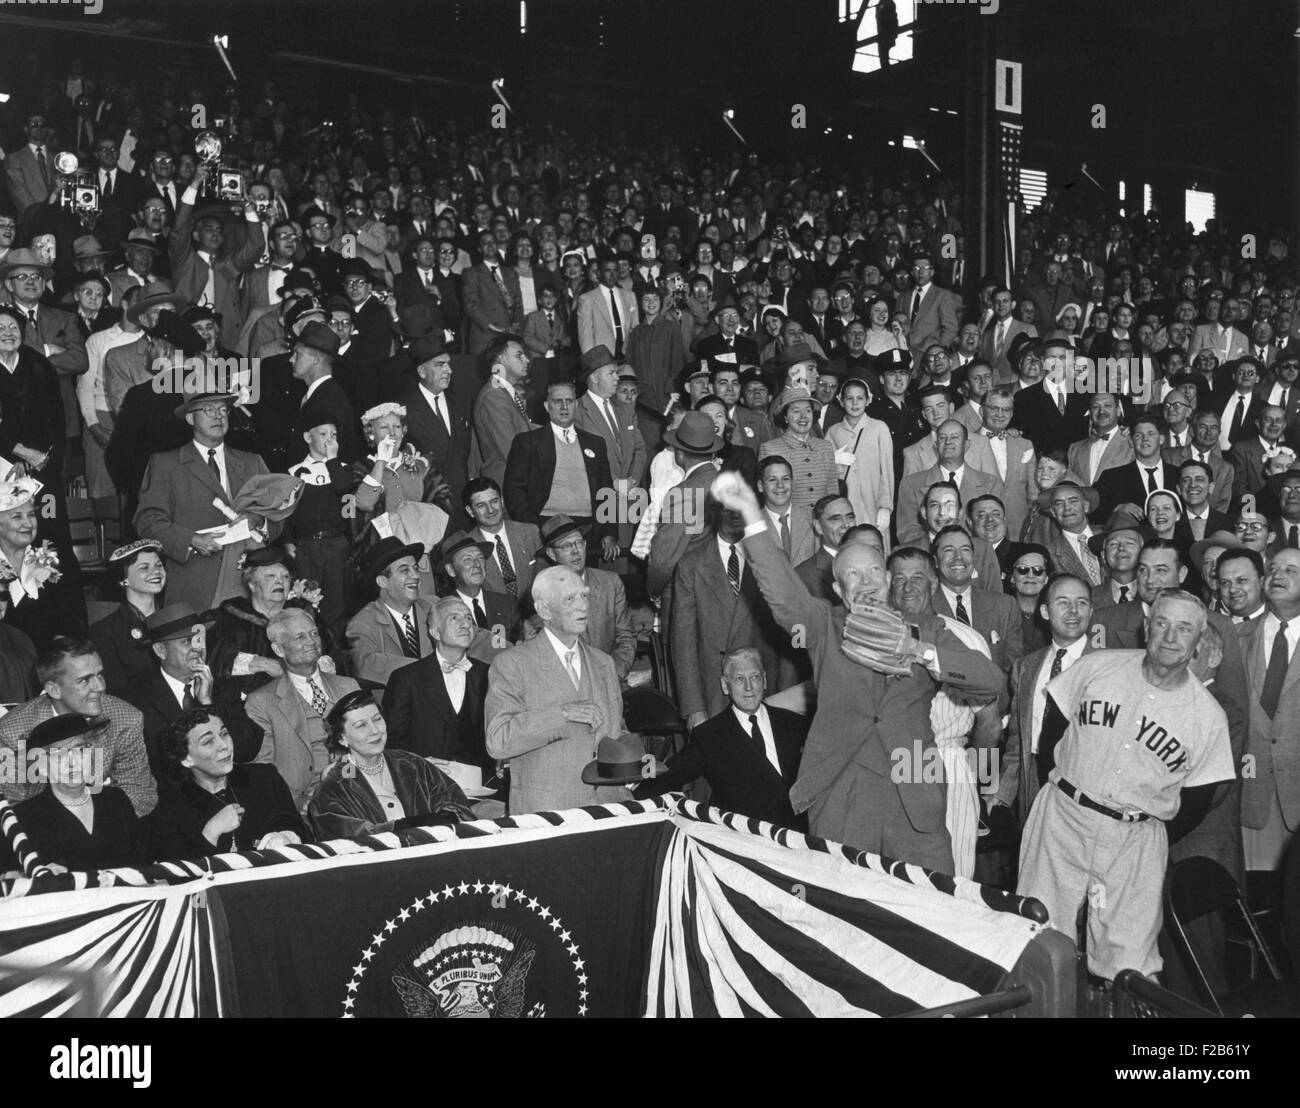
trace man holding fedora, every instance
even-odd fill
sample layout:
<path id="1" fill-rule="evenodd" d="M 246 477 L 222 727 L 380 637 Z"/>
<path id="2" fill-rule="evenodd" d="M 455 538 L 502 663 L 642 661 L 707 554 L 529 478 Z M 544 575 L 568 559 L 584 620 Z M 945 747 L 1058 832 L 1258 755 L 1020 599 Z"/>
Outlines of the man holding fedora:
<path id="1" fill-rule="evenodd" d="M 230 394 L 198 394 L 177 405 L 174 413 L 193 429 L 193 440 L 178 448 L 151 456 L 146 469 L 133 524 L 139 537 L 160 540 L 167 558 L 169 601 L 186 602 L 199 611 L 211 608 L 220 573 L 222 547 L 217 535 L 207 532 L 230 523 L 228 515 L 216 505 L 233 511 L 234 498 L 249 478 L 269 472 L 261 457 L 228 447 L 225 442 L 231 419 L 230 409 L 235 397 Z M 267 523 L 272 533 L 279 530 L 279 524 Z"/>
<path id="2" fill-rule="evenodd" d="M 407 389 L 398 395 L 397 400 L 406 410 L 406 440 L 428 459 L 433 470 L 441 473 L 450 489 L 453 503 L 460 501 L 465 487 L 470 478 L 470 458 L 473 445 L 473 435 L 468 409 L 452 388 L 453 374 L 451 357 L 440 334 L 435 332 L 411 342 L 408 351 L 417 376 Z"/>
<path id="3" fill-rule="evenodd" d="M 378 597 L 360 609 L 348 623 L 346 635 L 347 649 L 353 671 L 359 679 L 384 686 L 394 669 L 428 655 L 432 648 L 427 632 L 430 602 L 420 597 L 420 562 L 427 552 L 420 543 L 404 544 L 396 537 L 390 536 L 373 545 L 366 558 L 362 574 L 362 585 L 378 591 Z"/>
<path id="4" fill-rule="evenodd" d="M 440 572 L 450 579 L 450 586 L 445 593 L 459 598 L 470 611 L 477 627 L 470 649 L 471 656 L 488 663 L 518 637 L 519 614 L 516 602 L 506 594 L 491 592 L 484 587 L 487 560 L 493 553 L 493 544 L 477 540 L 464 531 L 447 535 L 430 556 L 436 574 Z"/>
<path id="5" fill-rule="evenodd" d="M 667 594 L 676 566 L 688 550 L 710 536 L 705 520 L 705 505 L 708 491 L 718 471 L 713 458 L 724 445 L 712 419 L 703 412 L 687 412 L 676 429 L 668 431 L 664 436 L 666 445 L 672 449 L 675 463 L 684 475 L 678 484 L 669 489 L 660 507 L 647 562 L 647 592 L 652 598 Z M 668 619 L 668 603 L 666 595 L 662 611 L 665 627 Z"/>
<path id="6" fill-rule="evenodd" d="M 243 233 L 233 247 L 227 243 L 227 234 L 223 226 L 224 208 L 210 206 L 196 213 L 199 192 L 209 170 L 202 163 L 181 198 L 170 240 L 171 267 L 176 290 L 187 303 L 210 306 L 223 317 L 222 344 L 233 349 L 237 341 L 244 317 L 240 304 L 239 287 L 244 274 L 248 273 L 258 261 L 265 245 L 264 231 L 253 199 L 245 200 Z"/>
<path id="7" fill-rule="evenodd" d="M 629 547 L 636 529 L 628 509 L 630 490 L 641 485 L 647 466 L 646 444 L 637 425 L 636 413 L 617 399 L 620 367 L 606 346 L 597 346 L 580 357 L 587 388 L 577 405 L 575 425 L 578 429 L 599 436 L 605 443 L 613 485 L 613 502 L 608 506 L 616 512 L 620 548 Z"/>
<path id="8" fill-rule="evenodd" d="M 509 448 L 502 487 L 510 518 L 539 525 L 546 519 L 561 513 L 593 524 L 594 536 L 600 539 L 602 559 L 610 562 L 619 555 L 615 523 L 607 512 L 598 511 L 614 489 L 604 439 L 575 427 L 578 400 L 572 381 L 554 381 L 547 386 L 546 410 L 550 420 L 547 426 L 518 435 Z"/>
<path id="9" fill-rule="evenodd" d="M 359 427 L 355 413 L 344 389 L 333 377 L 334 364 L 339 352 L 340 342 L 336 333 L 326 323 L 311 321 L 305 326 L 297 337 L 292 354 L 292 372 L 295 379 L 304 383 L 306 389 L 292 433 L 292 441 L 297 442 L 312 428 L 325 423 L 332 423 L 336 430 L 339 458 L 345 464 L 360 460 L 363 454 Z"/>
<path id="10" fill-rule="evenodd" d="M 634 662 L 637 640 L 621 579 L 615 572 L 587 567 L 588 528 L 561 514 L 545 521 L 541 530 L 541 541 L 546 559 L 551 565 L 562 566 L 576 572 L 589 591 L 587 628 L 583 633 L 584 641 L 612 657 L 620 684 L 625 684 Z"/>
<path id="11" fill-rule="evenodd" d="M 219 692 L 207 659 L 206 637 L 215 622 L 211 613 L 199 613 L 185 603 L 174 603 L 155 611 L 145 621 L 143 641 L 157 660 L 157 665 L 143 682 L 135 683 L 123 691 L 124 698 L 142 713 L 144 738 L 152 771 L 157 778 L 163 768 L 158 749 L 158 737 L 182 712 L 199 706 L 212 707 L 226 724 L 234 742 L 236 763 L 250 761 L 257 754 L 262 738 L 260 731 L 248 720 L 238 694 L 229 689 Z"/>
<path id="12" fill-rule="evenodd" d="M 614 802 L 628 797 L 622 788 L 594 786 L 584 780 L 583 772 L 597 752 L 602 739 L 616 738 L 624 733 L 621 691 L 612 659 L 581 640 L 587 625 L 590 593 L 576 573 L 565 567 L 550 567 L 539 573 L 532 584 L 532 597 L 543 626 L 540 634 L 495 658 L 491 666 L 485 712 L 487 753 L 493 758 L 509 760 L 511 778 L 510 815 Z"/>

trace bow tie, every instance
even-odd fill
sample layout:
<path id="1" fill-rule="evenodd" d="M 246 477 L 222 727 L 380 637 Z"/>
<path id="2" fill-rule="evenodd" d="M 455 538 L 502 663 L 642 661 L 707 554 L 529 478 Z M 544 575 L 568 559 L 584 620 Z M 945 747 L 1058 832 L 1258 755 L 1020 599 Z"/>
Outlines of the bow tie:
<path id="1" fill-rule="evenodd" d="M 1098 434 L 1094 433 L 1090 437 L 1093 442 L 1106 442 L 1110 441 L 1111 434 Z"/>
<path id="2" fill-rule="evenodd" d="M 1001 440 L 1006 438 L 1006 431 L 996 431 L 985 428 L 983 434 L 989 438 L 995 438 Z"/>
<path id="3" fill-rule="evenodd" d="M 441 669 L 446 675 L 457 671 L 468 672 L 471 668 L 471 661 L 467 658 L 463 659 L 459 662 L 451 663 L 444 661 L 440 659 Z"/>

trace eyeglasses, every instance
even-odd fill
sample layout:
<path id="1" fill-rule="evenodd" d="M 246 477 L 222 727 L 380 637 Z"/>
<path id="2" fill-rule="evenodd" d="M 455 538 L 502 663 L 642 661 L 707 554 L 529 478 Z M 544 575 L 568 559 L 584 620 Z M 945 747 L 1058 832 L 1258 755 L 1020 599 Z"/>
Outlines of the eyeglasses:
<path id="1" fill-rule="evenodd" d="M 1243 522 L 1236 525 L 1234 529 L 1235 533 L 1251 532 L 1249 533 L 1263 532 L 1266 528 L 1267 524 L 1263 522 Z"/>
<path id="2" fill-rule="evenodd" d="M 1041 577 L 1046 574 L 1046 569 L 1042 567 L 1037 567 L 1015 566 L 1014 573 L 1024 576 Z"/>
<path id="3" fill-rule="evenodd" d="M 576 539 L 560 544 L 552 544 L 554 549 L 560 552 L 569 553 L 575 553 L 586 549 L 587 544 L 584 539 Z"/>

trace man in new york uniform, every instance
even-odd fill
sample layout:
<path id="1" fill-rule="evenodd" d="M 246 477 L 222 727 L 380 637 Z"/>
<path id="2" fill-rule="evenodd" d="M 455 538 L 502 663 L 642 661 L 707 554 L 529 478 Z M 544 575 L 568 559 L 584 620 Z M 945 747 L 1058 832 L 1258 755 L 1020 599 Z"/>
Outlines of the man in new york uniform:
<path id="1" fill-rule="evenodd" d="M 1047 685 L 1048 705 L 1038 746 L 1037 765 L 1045 784 L 1035 799 L 1022 839 L 1018 894 L 1038 898 L 1048 908 L 1051 926 L 1073 937 L 1077 912 L 1086 897 L 1089 902 L 1087 946 L 1090 972 L 1109 980 L 1126 967 L 1151 976 L 1162 968 L 1156 942 L 1162 920 L 1161 895 L 1169 845 L 1198 824 L 1208 810 L 1215 785 L 1235 776 L 1226 717 L 1214 698 L 1188 668 L 1206 629 L 1204 603 L 1186 591 L 1169 589 L 1154 598 L 1146 624 L 1146 650 L 1106 650 L 1084 656 Z"/>

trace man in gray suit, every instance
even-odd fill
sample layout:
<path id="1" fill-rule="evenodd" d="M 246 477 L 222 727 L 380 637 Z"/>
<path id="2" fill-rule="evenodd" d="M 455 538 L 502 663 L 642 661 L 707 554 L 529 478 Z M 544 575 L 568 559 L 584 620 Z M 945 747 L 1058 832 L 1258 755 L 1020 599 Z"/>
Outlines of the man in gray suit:
<path id="1" fill-rule="evenodd" d="M 33 204 L 45 202 L 49 197 L 55 182 L 54 152 L 46 145 L 49 132 L 44 115 L 38 113 L 30 116 L 23 129 L 27 142 L 23 147 L 8 154 L 3 161 L 6 179 L 15 214 L 21 216 L 25 208 Z"/>
<path id="2" fill-rule="evenodd" d="M 466 351 L 476 355 L 485 351 L 494 337 L 520 332 L 524 321 L 520 286 L 517 274 L 502 263 L 494 235 L 486 230 L 478 238 L 481 261 L 467 269 L 462 276 L 462 298 L 466 321 Z M 528 355 L 524 351 L 525 369 Z"/>
<path id="3" fill-rule="evenodd" d="M 913 364 L 919 364 L 923 354 L 930 345 L 937 344 L 948 349 L 957 338 L 961 303 L 960 297 L 933 284 L 934 266 L 930 258 L 922 256 L 912 261 L 912 275 L 917 286 L 900 306 L 909 313 L 910 325 L 908 341 L 913 357 Z"/>
<path id="4" fill-rule="evenodd" d="M 487 752 L 491 757 L 509 760 L 511 776 L 510 815 L 556 810 L 623 800 L 629 795 L 619 787 L 592 787 L 582 783 L 582 770 L 594 757 L 600 739 L 624 733 L 621 693 L 612 658 L 581 641 L 588 622 L 589 590 L 572 570 L 553 566 L 536 575 L 531 594 L 544 628 L 539 635 L 497 656 L 491 666 L 485 711 Z"/>
<path id="5" fill-rule="evenodd" d="M 567 568 L 578 574 L 590 592 L 587 625 L 582 639 L 596 649 L 612 657 L 619 682 L 625 685 L 634 661 L 637 642 L 622 581 L 616 573 L 586 566 L 589 530 L 563 514 L 544 521 L 541 538 L 546 556 L 552 564 Z M 544 569 L 546 562 L 538 562 Z"/>
<path id="6" fill-rule="evenodd" d="M 523 382 L 528 375 L 529 361 L 526 351 L 516 336 L 504 333 L 492 339 L 484 351 L 484 359 L 490 367 L 489 381 L 478 394 L 473 407 L 473 422 L 479 455 L 479 473 L 501 486 L 511 445 L 517 435 L 535 429 L 525 412 Z M 475 466 L 471 459 L 471 473 Z"/>
<path id="7" fill-rule="evenodd" d="M 793 472 L 790 462 L 782 455 L 772 454 L 765 457 L 759 466 L 759 489 L 766 518 L 779 544 L 796 567 L 814 555 L 817 539 L 809 513 L 792 505 L 793 489 Z M 843 529 L 857 521 L 850 520 Z"/>
<path id="8" fill-rule="evenodd" d="M 474 525 L 469 532 L 473 540 L 489 544 L 494 549 L 486 559 L 484 588 L 488 591 L 506 595 L 516 602 L 528 596 L 534 572 L 533 562 L 541 544 L 537 525 L 506 520 L 502 491 L 498 484 L 489 477 L 475 477 L 466 484 L 462 496 L 465 512 Z"/>
<path id="9" fill-rule="evenodd" d="M 1016 806 L 1016 819 L 1022 831 L 1039 789 L 1039 774 L 1035 758 L 1046 702 L 1045 688 L 1049 680 L 1070 667 L 1083 655 L 1093 650 L 1089 629 L 1093 607 L 1088 584 L 1077 575 L 1061 573 L 1050 578 L 1040 598 L 1040 613 L 1047 619 L 1051 634 L 1051 644 L 1014 661 L 1011 670 L 1012 699 L 1009 725 L 997 793 L 989 805 L 989 819 L 993 824 L 998 807 Z"/>
<path id="10" fill-rule="evenodd" d="M 271 617 L 266 628 L 271 648 L 284 667 L 284 675 L 250 694 L 244 706 L 248 716 L 262 730 L 263 742 L 253 762 L 274 764 L 290 789 L 298 810 L 304 810 L 317 783 L 332 759 L 327 746 L 325 716 L 341 697 L 360 688 L 356 680 L 320 670 L 321 640 L 312 617 L 300 609 L 286 608 Z"/>
<path id="11" fill-rule="evenodd" d="M 950 419 L 939 427 L 937 434 L 937 457 L 935 465 L 921 472 L 908 473 L 902 479 L 898 490 L 896 520 L 899 542 L 916 543 L 922 541 L 922 525 L 920 519 L 920 508 L 928 489 L 935 483 L 946 482 L 954 484 L 961 494 L 961 502 L 966 503 L 978 496 L 990 494 L 1003 498 L 1003 482 L 990 472 L 978 468 L 967 460 L 967 428 L 956 419 Z"/>
<path id="12" fill-rule="evenodd" d="M 233 510 L 234 499 L 249 478 L 269 473 L 261 457 L 226 447 L 224 441 L 230 426 L 230 406 L 236 397 L 228 394 L 197 394 L 175 409 L 175 414 L 193 427 L 194 440 L 178 448 L 151 456 L 140 492 L 134 526 L 139 537 L 161 541 L 167 561 L 169 602 L 186 602 L 199 612 L 211 608 L 220 572 L 222 547 L 214 535 L 201 532 L 226 524 L 229 518 L 215 506 L 214 500 Z M 253 519 L 251 525 L 268 527 L 268 538 L 272 538 L 281 525 Z"/>
<path id="13" fill-rule="evenodd" d="M 605 442 L 613 485 L 614 503 L 604 502 L 617 512 L 618 541 L 621 548 L 630 548 L 636 529 L 628 509 L 630 490 L 641 485 L 647 466 L 646 444 L 637 425 L 636 413 L 614 397 L 618 387 L 619 366 L 606 346 L 597 346 L 581 355 L 581 365 L 586 378 L 587 390 L 577 403 L 575 426 L 579 429 L 601 437 Z M 602 502 L 599 493 L 596 500 L 598 513 Z"/>
<path id="14" fill-rule="evenodd" d="M 427 656 L 435 647 L 427 632 L 431 603 L 419 596 L 421 577 L 419 563 L 427 553 L 420 543 L 404 545 L 399 538 L 391 536 L 380 541 L 369 551 L 363 574 L 363 585 L 372 585 L 378 592 L 378 597 L 363 607 L 348 623 L 346 637 L 349 658 L 357 677 L 385 686 L 393 670 Z"/>

